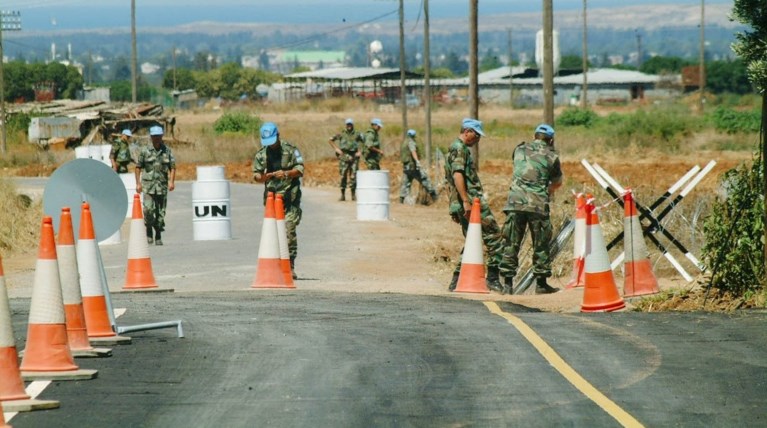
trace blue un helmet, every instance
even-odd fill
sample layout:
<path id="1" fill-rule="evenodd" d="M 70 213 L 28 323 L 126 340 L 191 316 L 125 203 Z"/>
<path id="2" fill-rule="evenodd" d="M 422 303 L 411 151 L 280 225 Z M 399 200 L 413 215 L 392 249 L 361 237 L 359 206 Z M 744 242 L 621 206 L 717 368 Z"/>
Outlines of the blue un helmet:
<path id="1" fill-rule="evenodd" d="M 279 133 L 276 125 L 272 122 L 266 122 L 261 126 L 260 130 L 260 134 L 261 142 L 262 146 L 267 147 L 273 145 L 277 141 Z"/>
<path id="2" fill-rule="evenodd" d="M 536 127 L 535 132 L 537 134 L 539 133 L 544 135 L 550 138 L 553 138 L 555 134 L 554 128 L 547 124 L 541 124 Z"/>
<path id="3" fill-rule="evenodd" d="M 416 131 L 414 129 L 410 129 L 407 131 L 407 135 L 411 137 L 415 137 L 416 135 Z"/>

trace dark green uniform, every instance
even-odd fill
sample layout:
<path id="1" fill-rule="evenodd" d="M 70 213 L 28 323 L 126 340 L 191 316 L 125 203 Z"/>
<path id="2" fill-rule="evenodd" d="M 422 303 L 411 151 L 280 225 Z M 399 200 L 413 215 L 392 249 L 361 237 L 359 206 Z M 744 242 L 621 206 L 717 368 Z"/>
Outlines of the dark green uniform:
<path id="1" fill-rule="evenodd" d="M 128 166 L 133 162 L 128 141 L 124 140 L 120 137 L 113 140 L 110 154 L 110 158 L 114 160 L 117 167 L 116 173 L 128 173 Z"/>
<path id="2" fill-rule="evenodd" d="M 470 150 L 460 139 L 456 139 L 449 148 L 445 165 L 445 175 L 450 191 L 449 213 L 454 220 L 460 223 L 465 238 L 467 232 L 469 221 L 464 214 L 463 203 L 456 189 L 453 177 L 454 172 L 459 172 L 463 174 L 467 190 L 467 194 L 470 199 L 479 198 L 481 209 L 481 221 L 482 237 L 488 253 L 488 258 L 487 262 L 488 268 L 499 269 L 504 248 L 503 238 L 499 227 L 484 196 L 482 187 Z M 459 273 L 461 266 L 460 258 L 453 274 Z"/>
<path id="3" fill-rule="evenodd" d="M 140 150 L 136 163 L 136 167 L 141 169 L 141 181 L 143 196 L 143 208 L 144 222 L 149 232 L 151 228 L 158 232 L 164 231 L 168 189 L 168 183 L 170 171 L 176 169 L 176 161 L 169 147 L 163 144 L 157 149 L 150 143 Z"/>
<path id="4" fill-rule="evenodd" d="M 362 149 L 362 153 L 367 169 L 372 170 L 380 170 L 380 162 L 383 154 L 370 149 L 373 148 L 381 150 L 381 146 L 378 132 L 372 127 L 366 131 L 364 135 L 364 144 Z"/>
<path id="5" fill-rule="evenodd" d="M 413 159 L 412 152 L 416 152 L 420 160 L 423 155 L 421 147 L 416 142 L 413 137 L 408 136 L 404 141 L 401 147 L 401 160 L 403 164 L 403 177 L 399 196 L 401 201 L 409 195 L 411 186 L 413 180 L 418 180 L 421 185 L 428 191 L 432 198 L 436 197 L 436 193 L 426 173 L 421 167 L 420 163 Z"/>
<path id="6" fill-rule="evenodd" d="M 522 143 L 515 148 L 513 155 L 514 172 L 504 212 L 508 215 L 503 230 L 507 246 L 503 256 L 504 263 L 501 269 L 502 274 L 507 277 L 516 275 L 519 264 L 518 256 L 527 226 L 531 231 L 533 251 L 533 275 L 538 278 L 548 278 L 551 274 L 551 264 L 549 246 L 552 236 L 552 227 L 550 219 L 549 194 L 549 186 L 562 182 L 563 177 L 559 158 L 553 148 L 544 141 L 536 140 L 530 143 Z"/>
<path id="7" fill-rule="evenodd" d="M 360 144 L 364 144 L 364 139 L 362 134 L 353 129 L 351 131 L 344 129 L 341 133 L 337 134 L 330 139 L 337 143 L 339 148 L 342 152 L 341 156 L 337 156 L 339 160 L 339 173 L 341 177 L 340 186 L 343 193 L 347 186 L 354 192 L 356 189 L 356 176 L 359 166 L 359 159 L 356 155 L 360 148 Z"/>
<path id="8" fill-rule="evenodd" d="M 269 192 L 282 195 L 285 209 L 285 221 L 290 257 L 293 262 L 297 255 L 297 239 L 296 228 L 301 221 L 302 213 L 300 204 L 301 200 L 301 184 L 300 177 L 289 179 L 281 179 L 273 178 L 266 181 L 264 191 L 264 204 Z M 280 150 L 269 149 L 269 147 L 262 147 L 255 155 L 252 169 L 253 173 L 264 174 L 280 170 L 287 171 L 295 169 L 304 174 L 304 165 L 302 155 L 295 146 L 282 140 Z"/>

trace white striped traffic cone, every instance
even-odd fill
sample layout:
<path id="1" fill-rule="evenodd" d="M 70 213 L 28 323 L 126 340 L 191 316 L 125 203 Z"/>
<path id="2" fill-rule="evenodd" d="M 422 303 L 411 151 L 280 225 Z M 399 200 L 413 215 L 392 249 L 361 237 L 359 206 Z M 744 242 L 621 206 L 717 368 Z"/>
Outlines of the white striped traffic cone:
<path id="1" fill-rule="evenodd" d="M 20 368 L 22 372 L 78 371 L 78 367 L 74 362 L 68 343 L 62 294 L 52 220 L 51 216 L 45 216 L 42 223 L 40 241 L 32 294 L 26 345 Z"/>
<path id="2" fill-rule="evenodd" d="M 481 208 L 479 198 L 475 198 L 473 202 L 462 257 L 460 273 L 455 292 L 478 293 L 489 293 L 485 277 L 484 261 L 483 256 L 483 245 L 481 225 Z"/>
<path id="3" fill-rule="evenodd" d="M 606 247 L 597 212 L 594 205 L 593 200 L 589 200 L 586 205 L 587 223 L 585 266 L 585 284 L 581 312 L 609 312 L 624 308 L 625 304 L 618 292 L 612 272 Z"/>
<path id="4" fill-rule="evenodd" d="M 585 269 L 584 271 L 585 253 L 586 217 L 586 199 L 592 196 L 581 193 L 576 194 L 576 209 L 574 235 L 573 266 L 573 279 L 564 287 L 567 289 L 578 287 L 583 287 L 585 284 Z"/>
<path id="5" fill-rule="evenodd" d="M 99 260 L 98 247 L 96 242 L 91 213 L 89 203 L 82 203 L 78 240 L 76 245 L 78 268 L 80 275 L 80 284 L 88 338 L 92 339 L 102 337 L 113 337 L 118 336 L 112 329 L 102 282 Z"/>
<path id="6" fill-rule="evenodd" d="M 133 210 L 130 225 L 128 255 L 125 284 L 122 289 L 149 289 L 158 287 L 153 274 L 151 259 L 149 255 L 149 249 L 146 237 L 146 227 L 144 223 L 142 206 L 139 194 L 135 194 L 133 201 Z"/>
<path id="7" fill-rule="evenodd" d="M 58 239 L 56 248 L 59 262 L 59 269 L 69 345 L 71 351 L 92 351 L 93 349 L 88 339 L 80 287 L 80 277 L 77 265 L 76 251 L 73 231 L 71 211 L 69 207 L 63 207 L 60 218 Z"/>
<path id="8" fill-rule="evenodd" d="M 17 351 L 11 323 L 11 315 L 1 258 L 0 260 L 0 401 L 15 400 L 22 400 L 31 398 L 26 393 L 20 371 Z"/>
<path id="9" fill-rule="evenodd" d="M 275 201 L 275 213 L 278 236 L 278 241 L 280 253 L 280 261 L 286 287 L 291 288 L 295 288 L 290 260 L 285 219 L 284 201 L 282 194 L 277 194 Z"/>
<path id="10" fill-rule="evenodd" d="M 630 297 L 659 293 L 658 281 L 653 272 L 637 211 L 636 206 L 631 189 L 627 189 L 624 199 L 624 251 L 625 255 L 624 264 L 624 297 Z"/>
<path id="11" fill-rule="evenodd" d="M 265 216 L 262 225 L 261 239 L 258 254 L 258 262 L 256 275 L 251 288 L 287 288 L 282 270 L 274 203 L 274 193 L 268 192 L 265 210 Z"/>

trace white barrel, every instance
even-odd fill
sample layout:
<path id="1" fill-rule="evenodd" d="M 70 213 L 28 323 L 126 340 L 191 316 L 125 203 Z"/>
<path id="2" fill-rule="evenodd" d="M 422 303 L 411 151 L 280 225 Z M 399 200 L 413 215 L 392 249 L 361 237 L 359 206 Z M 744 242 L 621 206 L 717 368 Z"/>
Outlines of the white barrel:
<path id="1" fill-rule="evenodd" d="M 137 184 L 135 177 L 135 173 L 120 173 L 119 175 L 122 182 L 126 190 L 128 203 L 126 213 L 126 218 L 131 218 L 132 216 L 133 203 L 134 195 L 136 194 Z M 140 194 L 140 199 L 143 205 L 143 194 Z"/>
<path id="2" fill-rule="evenodd" d="M 357 172 L 356 188 L 357 210 L 357 220 L 389 220 L 389 176 L 387 170 L 361 170 Z"/>
<path id="3" fill-rule="evenodd" d="M 110 152 L 111 154 L 111 145 L 107 144 L 105 145 L 95 145 L 79 146 L 75 148 L 75 157 L 78 159 L 88 158 L 92 159 L 97 160 L 111 167 Z"/>
<path id="4" fill-rule="evenodd" d="M 78 159 L 85 159 L 90 158 L 90 146 L 78 146 L 76 147 L 75 148 L 75 157 Z"/>
<path id="5" fill-rule="evenodd" d="M 193 240 L 227 240 L 232 238 L 231 229 L 231 214 L 229 181 L 225 180 L 224 166 L 197 166 L 197 181 L 192 184 L 193 226 Z"/>

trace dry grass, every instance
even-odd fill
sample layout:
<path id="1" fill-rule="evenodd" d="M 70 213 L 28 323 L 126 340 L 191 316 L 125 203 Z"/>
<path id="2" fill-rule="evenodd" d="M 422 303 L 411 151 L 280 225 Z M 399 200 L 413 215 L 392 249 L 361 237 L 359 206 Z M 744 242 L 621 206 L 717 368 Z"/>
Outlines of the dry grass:
<path id="1" fill-rule="evenodd" d="M 36 247 L 39 235 L 40 221 L 42 217 L 42 207 L 40 202 L 33 202 L 27 197 L 18 194 L 17 190 L 12 181 L 0 177 L 0 197 L 3 201 L 4 213 L 0 218 L 0 248 L 6 256 L 30 252 Z"/>

